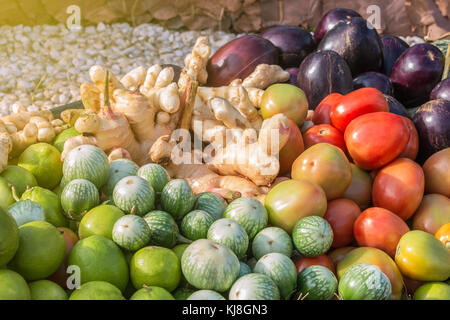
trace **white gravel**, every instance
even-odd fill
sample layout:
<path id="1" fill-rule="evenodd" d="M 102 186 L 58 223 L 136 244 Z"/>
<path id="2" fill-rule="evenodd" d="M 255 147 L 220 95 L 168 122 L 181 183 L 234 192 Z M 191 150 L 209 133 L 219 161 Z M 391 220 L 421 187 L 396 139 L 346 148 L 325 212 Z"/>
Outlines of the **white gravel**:
<path id="1" fill-rule="evenodd" d="M 19 25 L 14 27 L 8 26 L 0 26 L 0 115 L 9 114 L 13 103 L 19 103 L 31 110 L 46 109 L 80 99 L 79 86 L 84 81 L 88 81 L 88 69 L 95 64 L 104 65 L 120 76 L 138 66 L 150 66 L 156 63 L 170 63 L 182 66 L 185 55 L 189 53 L 198 36 L 205 35 L 209 37 L 213 52 L 237 35 L 216 31 L 189 31 L 181 32 L 168 30 L 160 26 L 151 24 L 143 24 L 134 28 L 125 23 L 106 25 L 101 23 L 97 26 L 92 26 L 70 31 L 63 25 L 47 25 L 31 27 Z"/>

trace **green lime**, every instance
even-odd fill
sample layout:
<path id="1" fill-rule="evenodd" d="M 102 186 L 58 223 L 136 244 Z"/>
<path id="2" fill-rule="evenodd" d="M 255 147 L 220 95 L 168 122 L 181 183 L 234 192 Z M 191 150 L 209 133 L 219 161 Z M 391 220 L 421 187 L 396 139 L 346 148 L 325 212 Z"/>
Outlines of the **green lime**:
<path id="1" fill-rule="evenodd" d="M 73 248 L 69 256 L 68 265 L 75 265 L 80 268 L 81 276 L 81 284 L 93 281 L 105 281 L 117 286 L 122 292 L 126 288 L 129 278 L 129 269 L 124 255 L 118 246 L 111 240 L 99 235 L 94 235 L 77 242 Z"/>
<path id="2" fill-rule="evenodd" d="M 15 202 L 15 200 L 13 196 L 11 188 L 11 184 L 4 178 L 0 176 L 0 208 L 7 210 L 8 207 Z"/>
<path id="3" fill-rule="evenodd" d="M 70 138 L 80 135 L 80 134 L 74 127 L 70 127 L 70 128 L 64 130 L 58 134 L 53 142 L 53 146 L 57 148 L 59 152 L 61 152 L 62 153 L 64 149 L 64 143 Z"/>
<path id="4" fill-rule="evenodd" d="M 11 184 L 14 186 L 17 196 L 20 197 L 26 189 L 32 187 L 37 186 L 37 182 L 35 176 L 27 170 L 21 167 L 14 165 L 9 165 L 1 174 L 0 176 L 4 178 Z"/>
<path id="5" fill-rule="evenodd" d="M 9 212 L 0 208 L 0 266 L 6 265 L 14 256 L 19 246 L 19 232 L 18 227 L 14 219 Z"/>
<path id="6" fill-rule="evenodd" d="M 49 189 L 53 189 L 59 184 L 62 177 L 62 170 L 61 153 L 52 145 L 45 143 L 38 143 L 30 146 L 19 156 L 18 166 L 25 168 L 35 176 L 39 186 Z"/>
<path id="7" fill-rule="evenodd" d="M 57 227 L 64 227 L 68 226 L 68 222 L 63 213 L 59 197 L 56 194 L 49 190 L 36 186 L 24 192 L 20 199 L 21 200 L 30 200 L 35 202 L 39 204 L 44 208 L 45 216 L 45 220 Z"/>
<path id="8" fill-rule="evenodd" d="M 19 227 L 19 247 L 14 257 L 10 263 L 10 268 L 20 273 L 23 277 L 29 281 L 42 279 L 48 277 L 56 271 L 64 260 L 66 247 L 64 239 L 59 230 L 48 222 L 44 221 L 32 221 Z"/>
<path id="9" fill-rule="evenodd" d="M 92 281 L 86 283 L 82 285 L 71 294 L 69 300 L 125 300 L 121 292 L 117 287 L 113 285 L 108 282 L 102 281 Z"/>
<path id="10" fill-rule="evenodd" d="M 136 289 L 141 289 L 143 285 L 152 286 L 156 286 L 164 288 L 172 292 L 178 285 L 180 281 L 181 271 L 180 261 L 176 255 L 172 250 L 166 248 L 155 246 L 150 246 L 141 249 L 135 253 L 131 261 L 130 270 L 131 279 Z"/>
<path id="11" fill-rule="evenodd" d="M 112 240 L 112 232 L 115 222 L 119 219 L 125 215 L 119 208 L 111 205 L 101 205 L 92 209 L 84 215 L 80 222 L 78 232 L 81 239 L 86 238 L 93 235 L 100 235 Z"/>
<path id="12" fill-rule="evenodd" d="M 189 245 L 190 244 L 179 244 L 172 248 L 172 250 L 177 256 L 180 261 L 181 261 L 182 254 L 183 254 L 186 249 Z M 182 272 L 181 275 L 180 282 L 179 286 L 186 286 L 188 283 L 183 274 Z"/>
<path id="13" fill-rule="evenodd" d="M 0 300 L 30 300 L 31 298 L 30 294 L 30 290 L 24 278 L 19 274 L 11 270 L 5 269 L 0 269 Z"/>
<path id="14" fill-rule="evenodd" d="M 154 286 L 144 286 L 144 288 L 140 289 L 133 294 L 130 299 L 131 300 L 175 300 L 175 299 L 171 294 L 170 292 L 163 288 Z"/>
<path id="15" fill-rule="evenodd" d="M 34 282 L 29 283 L 29 287 L 31 292 L 31 300 L 67 300 L 68 296 L 66 292 L 56 283 L 49 280 L 39 280 Z"/>

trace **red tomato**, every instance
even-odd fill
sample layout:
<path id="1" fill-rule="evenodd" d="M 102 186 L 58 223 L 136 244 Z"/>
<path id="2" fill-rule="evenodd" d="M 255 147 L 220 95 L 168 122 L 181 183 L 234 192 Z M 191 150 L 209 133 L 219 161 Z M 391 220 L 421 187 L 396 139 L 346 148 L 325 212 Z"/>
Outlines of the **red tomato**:
<path id="1" fill-rule="evenodd" d="M 333 263 L 330 258 L 326 255 L 319 255 L 321 256 L 313 257 L 301 257 L 294 260 L 294 263 L 297 269 L 297 270 L 298 275 L 302 270 L 312 265 L 319 265 L 323 266 L 327 268 L 334 273 L 335 273 L 335 268 Z"/>
<path id="2" fill-rule="evenodd" d="M 335 249 L 332 251 L 328 253 L 328 256 L 331 260 L 335 266 L 350 252 L 355 249 L 357 248 L 355 247 L 347 246 L 349 247 L 343 247 Z"/>
<path id="3" fill-rule="evenodd" d="M 342 151 L 346 152 L 346 148 L 344 138 L 342 133 L 338 130 L 332 126 L 328 124 L 322 124 L 320 125 L 315 125 L 311 127 L 305 132 L 303 136 L 305 146 L 305 150 L 313 145 L 323 142 L 331 144 L 339 147 Z"/>
<path id="4" fill-rule="evenodd" d="M 332 93 L 324 98 L 319 104 L 314 111 L 314 116 L 313 114 L 312 120 L 315 125 L 322 124 L 331 124 L 330 115 L 330 111 L 332 107 L 338 103 L 342 99 L 343 95 L 338 93 Z"/>
<path id="5" fill-rule="evenodd" d="M 337 248 L 345 246 L 350 244 L 353 240 L 353 226 L 355 221 L 358 217 L 360 215 L 361 211 L 358 205 L 354 201 L 346 199 L 334 199 L 336 200 L 329 201 L 327 206 L 327 210 L 323 218 L 328 221 L 333 231 L 333 242 L 331 246 L 333 248 Z"/>
<path id="6" fill-rule="evenodd" d="M 415 160 L 417 156 L 419 148 L 419 138 L 418 133 L 413 122 L 409 119 L 405 117 L 403 117 L 404 120 L 408 128 L 409 132 L 409 138 L 407 143 L 404 149 L 398 157 L 399 158 L 408 158 L 412 160 Z"/>
<path id="7" fill-rule="evenodd" d="M 363 211 L 354 223 L 354 236 L 359 246 L 364 247 L 373 247 L 384 251 L 393 258 L 395 255 L 397 245 L 402 235 L 409 231 L 409 228 L 403 220 L 395 214 L 388 210 L 376 207 L 372 207 Z"/>
<path id="8" fill-rule="evenodd" d="M 345 130 L 344 137 L 348 151 L 356 165 L 361 168 L 367 170 L 377 169 L 387 164 L 393 160 L 403 151 L 409 140 L 409 131 L 406 123 L 401 116 L 392 113 L 384 112 L 375 112 L 362 115 L 352 121 Z"/>
<path id="9" fill-rule="evenodd" d="M 389 106 L 383 94 L 378 90 L 374 88 L 362 88 L 347 94 L 335 105 L 330 109 L 330 117 L 332 125 L 342 132 L 344 132 L 346 128 L 353 119 L 365 114 L 375 112 L 389 112 Z"/>
<path id="10" fill-rule="evenodd" d="M 290 134 L 289 135 L 288 140 L 284 146 L 280 151 L 279 156 L 280 167 L 279 174 L 283 175 L 291 171 L 292 164 L 296 159 L 305 149 L 301 132 L 295 122 L 289 119 Z"/>
<path id="11" fill-rule="evenodd" d="M 380 170 L 375 178 L 372 190 L 372 197 L 373 205 L 379 207 L 387 209 L 396 214 L 404 220 L 409 219 L 418 208 L 422 200 L 424 192 L 424 174 L 422 168 L 415 162 L 407 158 L 400 158 L 392 162 Z"/>

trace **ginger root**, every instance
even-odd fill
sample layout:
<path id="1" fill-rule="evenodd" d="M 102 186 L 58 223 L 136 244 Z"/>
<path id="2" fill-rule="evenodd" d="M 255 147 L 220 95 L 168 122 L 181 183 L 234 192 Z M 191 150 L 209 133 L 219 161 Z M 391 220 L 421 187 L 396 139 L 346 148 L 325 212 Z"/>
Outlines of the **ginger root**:
<path id="1" fill-rule="evenodd" d="M 208 73 L 207 75 L 206 67 L 211 51 L 208 38 L 206 37 L 199 37 L 196 42 L 191 53 L 187 55 L 184 61 L 185 66 L 182 70 L 178 83 L 179 87 L 184 90 L 187 86 L 190 81 L 197 81 L 201 84 L 205 84 L 207 81 Z"/>

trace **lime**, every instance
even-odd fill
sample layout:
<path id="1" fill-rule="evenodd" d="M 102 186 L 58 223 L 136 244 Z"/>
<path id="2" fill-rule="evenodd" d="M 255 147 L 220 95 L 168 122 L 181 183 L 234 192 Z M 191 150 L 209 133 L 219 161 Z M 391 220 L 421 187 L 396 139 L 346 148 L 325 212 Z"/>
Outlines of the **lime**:
<path id="1" fill-rule="evenodd" d="M 131 261 L 130 270 L 131 279 L 136 289 L 141 289 L 143 285 L 152 286 L 156 286 L 164 288 L 171 292 L 179 285 L 181 274 L 181 270 L 180 261 L 176 255 L 172 250 L 166 248 L 155 246 L 150 246 L 141 249 L 135 253 Z"/>
<path id="2" fill-rule="evenodd" d="M 144 286 L 144 288 L 140 289 L 133 294 L 130 299 L 131 300 L 175 300 L 175 298 L 165 289 L 160 287 L 152 286 Z"/>
<path id="3" fill-rule="evenodd" d="M 4 178 L 11 184 L 14 186 L 17 196 L 20 197 L 26 189 L 32 187 L 37 186 L 37 182 L 35 177 L 27 170 L 21 167 L 14 165 L 9 165 L 1 174 L 0 176 Z"/>
<path id="4" fill-rule="evenodd" d="M 70 127 L 70 128 L 64 130 L 58 134 L 53 142 L 53 146 L 57 148 L 59 152 L 61 152 L 62 153 L 64 149 L 64 143 L 70 138 L 80 135 L 80 134 L 74 127 Z"/>
<path id="5" fill-rule="evenodd" d="M 5 269 L 0 269 L 0 300 L 30 300 L 31 296 L 30 295 L 30 290 L 26 282 L 23 277 L 19 274 L 11 270 Z"/>
<path id="6" fill-rule="evenodd" d="M 69 299 L 70 300 L 125 300 L 120 290 L 116 287 L 108 282 L 102 281 L 92 281 L 84 284 L 79 287 L 81 288 L 74 290 Z"/>
<path id="7" fill-rule="evenodd" d="M 10 214 L 10 213 L 0 208 L 0 266 L 6 265 L 14 256 L 18 248 L 19 244 L 19 234 L 18 227 L 14 219 Z"/>
<path id="8" fill-rule="evenodd" d="M 118 287 L 121 291 L 125 290 L 129 279 L 128 266 L 124 255 L 118 246 L 111 240 L 99 235 L 94 235 L 87 238 L 80 240 L 73 248 L 69 256 L 68 265 L 76 265 L 80 268 L 81 276 L 81 284 L 93 281 L 106 281 Z"/>
<path id="9" fill-rule="evenodd" d="M 31 300 L 67 300 L 68 298 L 67 293 L 56 283 L 49 280 L 39 280 L 34 282 L 29 283 L 29 287 L 31 292 Z"/>
<path id="10" fill-rule="evenodd" d="M 68 225 L 67 219 L 65 217 L 61 206 L 59 197 L 51 191 L 38 186 L 30 189 L 24 192 L 20 200 L 30 200 L 35 202 L 41 205 L 44 209 L 45 217 L 46 221 L 52 224 L 57 227 L 63 226 L 64 227 Z"/>
<path id="11" fill-rule="evenodd" d="M 181 261 L 181 258 L 184 252 L 189 245 L 190 244 L 179 244 L 172 248 L 172 250 L 177 256 L 180 261 Z M 188 284 L 188 283 L 183 274 L 181 272 L 180 284 L 178 285 L 183 286 L 184 286 Z"/>
<path id="12" fill-rule="evenodd" d="M 45 278 L 49 276 L 55 272 L 63 261 L 66 248 L 64 239 L 59 230 L 48 222 L 44 221 L 35 221 L 24 224 L 19 228 L 19 247 L 14 257 L 10 263 L 11 269 L 18 271 L 26 280 L 37 280 Z"/>
<path id="13" fill-rule="evenodd" d="M 49 189 L 52 189 L 58 185 L 62 177 L 62 170 L 61 153 L 52 145 L 45 143 L 38 143 L 30 146 L 19 156 L 18 166 L 25 168 L 35 176 L 39 186 Z"/>
<path id="14" fill-rule="evenodd" d="M 111 205 L 100 205 L 90 210 L 82 219 L 79 225 L 78 233 L 81 239 L 86 238 L 93 235 L 100 235 L 112 240 L 112 232 L 115 222 L 119 219 L 125 215 L 119 208 Z"/>
<path id="15" fill-rule="evenodd" d="M 0 176 L 0 208 L 7 210 L 8 207 L 15 202 L 15 200 L 13 196 L 10 183 L 4 178 Z"/>

